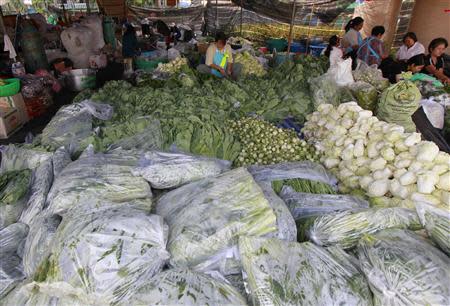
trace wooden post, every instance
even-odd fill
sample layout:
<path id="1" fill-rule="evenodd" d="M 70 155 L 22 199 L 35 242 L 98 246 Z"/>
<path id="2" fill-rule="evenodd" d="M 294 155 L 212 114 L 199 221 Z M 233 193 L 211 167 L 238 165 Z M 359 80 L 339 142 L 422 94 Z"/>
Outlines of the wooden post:
<path id="1" fill-rule="evenodd" d="M 215 0 L 216 5 L 215 16 L 215 34 L 217 33 L 218 17 L 218 0 Z"/>
<path id="2" fill-rule="evenodd" d="M 293 1 L 292 13 L 290 25 L 289 35 L 288 40 L 288 47 L 287 52 L 289 58 L 290 48 L 291 50 L 292 35 L 295 18 L 296 10 L 296 0 Z"/>
<path id="3" fill-rule="evenodd" d="M 6 35 L 6 30 L 4 24 L 3 18 L 3 14 L 1 6 L 0 7 L 0 32 Z"/>

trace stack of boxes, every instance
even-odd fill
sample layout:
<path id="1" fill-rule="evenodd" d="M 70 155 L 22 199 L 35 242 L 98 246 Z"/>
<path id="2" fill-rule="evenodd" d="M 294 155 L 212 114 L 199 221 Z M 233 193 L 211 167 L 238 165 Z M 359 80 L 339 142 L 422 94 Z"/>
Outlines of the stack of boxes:
<path id="1" fill-rule="evenodd" d="M 11 96 L 0 97 L 0 139 L 5 139 L 9 138 L 12 134 L 21 128 L 25 123 L 29 121 L 26 107 L 21 92 Z"/>

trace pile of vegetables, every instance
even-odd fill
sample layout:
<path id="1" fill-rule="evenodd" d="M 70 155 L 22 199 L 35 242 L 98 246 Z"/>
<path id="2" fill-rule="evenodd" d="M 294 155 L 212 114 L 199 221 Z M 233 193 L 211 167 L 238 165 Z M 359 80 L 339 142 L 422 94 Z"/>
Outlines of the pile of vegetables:
<path id="1" fill-rule="evenodd" d="M 306 160 L 314 161 L 319 159 L 319 155 L 312 146 L 308 145 L 305 141 L 299 139 L 295 131 L 287 129 L 279 128 L 263 120 L 255 118 L 249 117 L 231 123 L 230 130 L 238 136 L 242 149 L 236 161 L 236 165 L 248 165 L 252 164 L 261 165 L 280 163 L 284 162 Z"/>
<path id="2" fill-rule="evenodd" d="M 0 205 L 6 205 L 13 204 L 25 196 L 28 191 L 30 181 L 31 177 L 31 170 L 27 169 L 23 170 L 12 171 L 6 172 L 0 175 Z"/>
<path id="3" fill-rule="evenodd" d="M 340 179 L 340 189 L 344 192 L 361 189 L 379 205 L 414 207 L 414 201 L 421 201 L 436 205 L 450 202 L 450 155 L 440 151 L 434 143 L 421 140 L 421 135 L 417 133 L 405 133 L 404 128 L 395 124 L 391 124 L 378 120 L 370 111 L 364 110 L 355 103 L 351 102 L 335 107 L 329 104 L 319 106 L 318 111 L 310 115 L 303 131 L 309 143 L 314 144 L 317 149 L 324 154 L 320 161 Z"/>
<path id="4" fill-rule="evenodd" d="M 251 54 L 247 51 L 242 52 L 238 53 L 234 56 L 234 62 L 237 63 L 241 64 L 243 66 L 241 74 L 244 76 L 248 76 L 251 75 L 259 77 L 266 75 L 266 71 L 258 60 Z"/>
<path id="5" fill-rule="evenodd" d="M 188 66 L 188 62 L 186 58 L 181 57 L 177 57 L 177 58 L 167 63 L 159 63 L 157 69 L 158 73 L 159 72 L 170 74 L 174 74 L 182 70 L 182 68 Z"/>

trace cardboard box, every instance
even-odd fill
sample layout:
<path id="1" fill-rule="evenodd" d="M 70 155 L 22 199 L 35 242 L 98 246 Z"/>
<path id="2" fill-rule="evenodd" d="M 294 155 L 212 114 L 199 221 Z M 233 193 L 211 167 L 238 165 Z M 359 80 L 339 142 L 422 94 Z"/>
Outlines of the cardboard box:
<path id="1" fill-rule="evenodd" d="M 16 108 L 20 119 L 22 124 L 24 124 L 29 121 L 29 117 L 27 112 L 27 108 L 24 101 L 23 97 L 21 93 L 15 94 L 17 95 L 6 97 L 0 97 L 0 107 L 3 108 L 7 107 L 10 108 Z"/>
<path id="2" fill-rule="evenodd" d="M 0 139 L 5 139 L 7 138 L 21 127 L 22 125 L 17 109 L 9 107 L 10 108 L 1 107 L 0 110 Z"/>

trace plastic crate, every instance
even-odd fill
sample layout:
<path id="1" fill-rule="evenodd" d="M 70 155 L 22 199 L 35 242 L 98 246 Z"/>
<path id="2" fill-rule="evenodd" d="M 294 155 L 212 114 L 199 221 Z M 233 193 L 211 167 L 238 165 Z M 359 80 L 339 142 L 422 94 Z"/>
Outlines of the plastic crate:
<path id="1" fill-rule="evenodd" d="M 12 96 L 16 94 L 20 91 L 20 80 L 16 78 L 10 78 L 12 79 L 7 79 L 3 80 L 6 84 L 7 85 L 0 86 L 0 97 L 5 97 Z"/>

